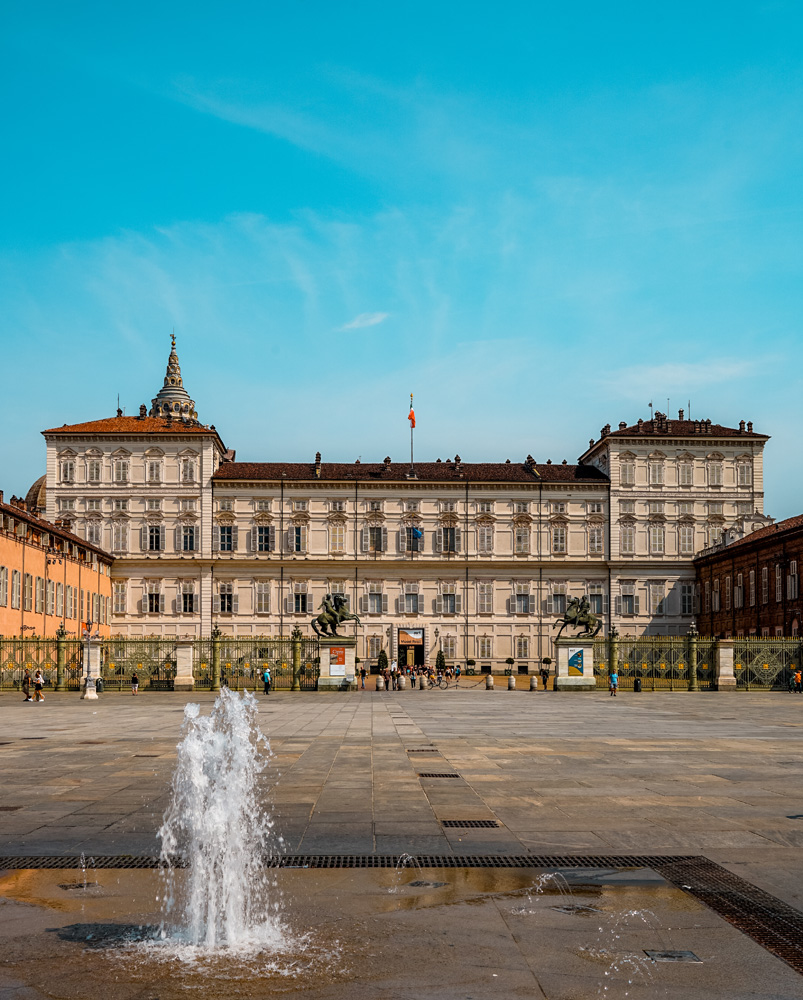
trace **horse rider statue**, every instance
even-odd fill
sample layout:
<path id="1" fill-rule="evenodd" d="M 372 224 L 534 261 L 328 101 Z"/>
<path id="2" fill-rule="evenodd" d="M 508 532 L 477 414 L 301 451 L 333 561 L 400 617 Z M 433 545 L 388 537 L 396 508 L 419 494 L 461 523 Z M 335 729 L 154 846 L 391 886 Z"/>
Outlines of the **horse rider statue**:
<path id="1" fill-rule="evenodd" d="M 360 617 L 348 611 L 346 599 L 342 594 L 327 594 L 319 606 L 321 613 L 311 621 L 311 625 L 318 636 L 338 636 L 337 626 L 346 621 L 354 621 L 361 626 Z"/>
<path id="2" fill-rule="evenodd" d="M 582 599 L 574 597 L 569 600 L 565 614 L 552 625 L 559 625 L 560 629 L 556 638 L 559 638 L 565 627 L 570 626 L 582 630 L 575 634 L 574 638 L 595 637 L 602 628 L 602 620 L 591 612 L 589 599 L 584 595 Z"/>

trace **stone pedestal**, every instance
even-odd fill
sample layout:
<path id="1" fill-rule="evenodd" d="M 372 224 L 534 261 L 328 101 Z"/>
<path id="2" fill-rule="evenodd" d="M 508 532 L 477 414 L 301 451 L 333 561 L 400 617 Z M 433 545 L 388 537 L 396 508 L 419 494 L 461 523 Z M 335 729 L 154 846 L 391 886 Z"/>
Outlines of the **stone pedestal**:
<path id="1" fill-rule="evenodd" d="M 97 700 L 98 696 L 96 686 L 96 681 L 101 675 L 101 652 L 100 645 L 87 642 L 84 646 L 84 654 L 83 658 L 84 670 L 81 687 L 81 699 Z"/>
<path id="2" fill-rule="evenodd" d="M 736 691 L 736 680 L 733 667 L 734 663 L 733 639 L 721 639 L 717 642 L 715 656 L 715 668 L 714 683 L 717 691 Z"/>
<path id="3" fill-rule="evenodd" d="M 592 691 L 597 689 L 593 668 L 593 652 L 594 640 L 590 638 L 577 639 L 563 636 L 555 640 L 556 656 L 556 671 L 554 681 L 554 691 Z"/>
<path id="4" fill-rule="evenodd" d="M 193 660 L 193 641 L 178 641 L 176 645 L 176 672 L 174 680 L 173 690 L 179 692 L 190 692 L 194 690 Z"/>
<path id="5" fill-rule="evenodd" d="M 320 673 L 318 683 L 318 690 L 356 690 L 356 638 L 346 636 L 337 636 L 335 637 L 321 637 L 320 642 Z"/>

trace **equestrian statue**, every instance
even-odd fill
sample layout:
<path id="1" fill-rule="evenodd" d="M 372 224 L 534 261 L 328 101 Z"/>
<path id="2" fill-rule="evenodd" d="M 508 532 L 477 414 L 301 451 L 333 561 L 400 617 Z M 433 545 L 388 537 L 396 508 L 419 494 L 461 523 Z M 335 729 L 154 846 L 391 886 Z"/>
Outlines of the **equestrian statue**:
<path id="1" fill-rule="evenodd" d="M 321 613 L 311 621 L 311 625 L 318 636 L 338 636 L 337 627 L 345 621 L 354 621 L 361 626 L 360 617 L 348 611 L 346 598 L 341 594 L 332 595 L 327 593 L 320 605 Z"/>
<path id="2" fill-rule="evenodd" d="M 569 600 L 566 610 L 562 617 L 552 624 L 561 626 L 556 638 L 559 638 L 565 627 L 570 626 L 582 630 L 575 634 L 574 638 L 595 637 L 602 628 L 602 620 L 590 611 L 590 602 L 584 595 L 582 599 L 574 597 Z"/>

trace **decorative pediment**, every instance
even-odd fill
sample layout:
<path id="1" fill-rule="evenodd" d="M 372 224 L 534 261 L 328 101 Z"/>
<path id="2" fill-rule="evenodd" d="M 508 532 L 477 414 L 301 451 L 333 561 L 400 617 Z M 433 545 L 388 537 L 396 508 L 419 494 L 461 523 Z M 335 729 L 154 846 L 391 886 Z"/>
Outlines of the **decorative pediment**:
<path id="1" fill-rule="evenodd" d="M 111 520 L 115 522 L 127 522 L 129 519 L 129 515 L 127 511 L 115 511 L 111 516 Z"/>
<path id="2" fill-rule="evenodd" d="M 153 446 L 147 449 L 144 454 L 146 458 L 151 460 L 163 458 L 165 453 L 161 448 Z"/>
<path id="3" fill-rule="evenodd" d="M 253 520 L 256 525 L 270 525 L 273 521 L 273 515 L 267 512 L 260 512 L 254 516 Z"/>
<path id="4" fill-rule="evenodd" d="M 679 524 L 689 524 L 693 525 L 695 523 L 695 519 L 693 515 L 689 514 L 685 514 L 679 516 L 677 520 Z"/>
<path id="5" fill-rule="evenodd" d="M 97 448 L 93 447 L 85 450 L 85 457 L 89 459 L 97 459 L 103 457 L 103 452 Z"/>
<path id="6" fill-rule="evenodd" d="M 514 525 L 529 525 L 533 523 L 533 519 L 531 515 L 527 513 L 519 513 L 514 515 L 512 520 Z M 559 514 L 555 519 L 556 520 L 561 519 Z"/>
<path id="7" fill-rule="evenodd" d="M 68 448 L 58 452 L 58 458 L 61 459 L 72 458 L 76 457 L 76 453 L 72 448 Z"/>
<path id="8" fill-rule="evenodd" d="M 627 450 L 619 453 L 619 457 L 620 461 L 632 461 L 636 459 L 637 455 L 631 451 Z"/>
<path id="9" fill-rule="evenodd" d="M 621 524 L 634 525 L 637 523 L 636 517 L 631 513 L 621 514 L 617 522 Z"/>
<path id="10" fill-rule="evenodd" d="M 596 513 L 588 515 L 588 520 L 589 524 L 599 525 L 605 523 L 605 517 L 603 514 Z"/>
<path id="11" fill-rule="evenodd" d="M 178 457 L 183 458 L 194 458 L 198 457 L 198 452 L 194 449 L 188 447 L 178 452 Z"/>
<path id="12" fill-rule="evenodd" d="M 566 514 L 560 513 L 549 516 L 549 524 L 558 524 L 569 525 L 569 519 Z"/>
<path id="13" fill-rule="evenodd" d="M 197 522 L 198 518 L 196 513 L 191 511 L 186 511 L 181 513 L 177 519 L 179 524 L 184 524 L 191 525 Z"/>
<path id="14" fill-rule="evenodd" d="M 659 513 L 650 513 L 648 516 L 648 521 L 652 523 L 662 523 L 666 522 L 666 517 L 664 513 Z"/>
<path id="15" fill-rule="evenodd" d="M 714 462 L 720 462 L 724 460 L 724 456 L 718 452 L 711 452 L 706 457 L 707 461 Z"/>
<path id="16" fill-rule="evenodd" d="M 120 447 L 111 453 L 113 458 L 128 458 L 131 456 L 131 452 L 124 447 Z"/>
<path id="17" fill-rule="evenodd" d="M 688 463 L 693 463 L 696 457 L 691 453 L 687 451 L 681 451 L 676 456 L 676 460 L 679 464 Z"/>
<path id="18" fill-rule="evenodd" d="M 478 525 L 493 526 L 496 522 L 496 518 L 489 514 L 486 513 L 478 515 L 475 519 L 475 523 Z"/>
<path id="19" fill-rule="evenodd" d="M 291 523 L 295 525 L 308 525 L 310 518 L 308 512 L 304 511 L 293 512 L 290 518 Z"/>
<path id="20" fill-rule="evenodd" d="M 218 512 L 215 516 L 215 522 L 220 525 L 234 525 L 236 522 L 234 515 L 230 512 Z"/>
<path id="21" fill-rule="evenodd" d="M 365 522 L 368 526 L 376 527 L 384 525 L 385 517 L 381 512 L 373 511 L 366 515 Z"/>
<path id="22" fill-rule="evenodd" d="M 667 457 L 665 453 L 659 450 L 655 450 L 649 454 L 648 458 L 652 461 L 663 461 Z"/>
<path id="23" fill-rule="evenodd" d="M 452 512 L 439 514 L 438 523 L 443 527 L 458 527 L 460 522 L 458 516 Z"/>

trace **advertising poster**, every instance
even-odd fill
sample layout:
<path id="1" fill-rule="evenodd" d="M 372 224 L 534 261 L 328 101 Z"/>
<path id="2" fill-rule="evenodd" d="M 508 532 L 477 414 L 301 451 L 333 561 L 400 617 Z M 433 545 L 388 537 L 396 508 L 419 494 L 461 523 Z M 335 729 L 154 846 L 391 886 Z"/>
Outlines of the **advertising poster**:
<path id="1" fill-rule="evenodd" d="M 583 664 L 583 648 L 570 647 L 568 650 L 568 676 L 583 676 L 584 671 Z"/>
<path id="2" fill-rule="evenodd" d="M 330 676 L 345 676 L 345 665 L 346 661 L 345 654 L 345 647 L 336 647 L 332 646 L 329 651 L 329 670 Z"/>

